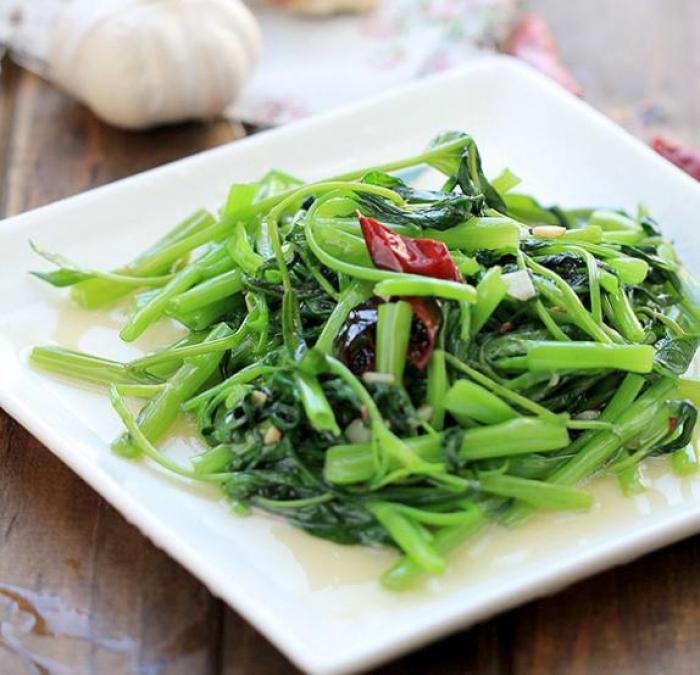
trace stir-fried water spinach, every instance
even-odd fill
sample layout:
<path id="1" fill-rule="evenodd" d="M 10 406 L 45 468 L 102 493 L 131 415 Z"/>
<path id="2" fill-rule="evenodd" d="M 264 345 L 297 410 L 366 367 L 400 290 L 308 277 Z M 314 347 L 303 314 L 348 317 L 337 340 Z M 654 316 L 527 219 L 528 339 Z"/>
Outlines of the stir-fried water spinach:
<path id="1" fill-rule="evenodd" d="M 700 341 L 700 290 L 644 208 L 634 215 L 620 210 L 545 207 L 529 196 L 512 191 L 520 181 L 507 170 L 491 182 L 485 177 L 475 141 L 466 133 L 450 132 L 437 137 L 422 154 L 309 184 L 276 170 L 254 183 L 233 185 L 219 213 L 196 212 L 126 266 L 104 273 L 39 250 L 58 269 L 35 274 L 56 287 L 70 286 L 73 299 L 88 310 L 134 295 L 120 338 L 132 342 L 165 316 L 190 330 L 177 343 L 126 364 L 58 347 L 35 347 L 30 358 L 37 367 L 109 386 L 112 403 L 127 429 L 112 447 L 127 458 L 147 457 L 183 477 L 217 484 L 242 514 L 256 508 L 279 515 L 311 534 L 341 543 L 394 546 L 402 555 L 382 579 L 389 589 L 408 588 L 421 574 L 445 571 L 447 554 L 492 522 L 515 523 L 541 509 L 587 509 L 592 499 L 580 483 L 593 474 L 614 473 L 627 494 L 643 488 L 638 466 L 649 455 L 667 455 L 678 473 L 690 472 L 699 465 L 693 437 L 700 397 L 700 382 L 684 377 Z M 208 448 L 183 467 L 156 448 L 182 411 L 194 415 Z M 416 189 L 401 179 L 401 171 L 420 167 L 443 177 L 435 190 Z M 124 401 L 133 396 L 146 401 L 135 417 Z"/>

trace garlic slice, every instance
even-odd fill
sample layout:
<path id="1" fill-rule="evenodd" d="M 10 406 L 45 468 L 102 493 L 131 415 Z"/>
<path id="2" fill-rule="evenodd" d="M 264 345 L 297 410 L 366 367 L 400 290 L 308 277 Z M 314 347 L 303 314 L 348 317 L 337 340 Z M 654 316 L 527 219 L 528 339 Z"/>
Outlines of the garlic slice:
<path id="1" fill-rule="evenodd" d="M 526 301 L 538 295 L 527 270 L 519 270 L 519 271 L 503 274 L 501 278 L 507 287 L 507 294 L 513 298 L 522 301 Z"/>

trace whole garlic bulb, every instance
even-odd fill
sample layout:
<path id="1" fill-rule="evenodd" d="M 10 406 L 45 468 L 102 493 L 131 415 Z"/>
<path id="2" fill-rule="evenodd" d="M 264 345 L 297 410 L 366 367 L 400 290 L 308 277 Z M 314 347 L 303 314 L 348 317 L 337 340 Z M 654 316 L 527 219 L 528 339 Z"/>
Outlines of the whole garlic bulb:
<path id="1" fill-rule="evenodd" d="M 234 100 L 249 76 L 259 54 L 260 38 L 259 28 L 253 16 L 240 0 L 106 0 L 81 2 L 72 0 L 58 13 L 51 34 L 46 57 L 46 76 L 85 104 L 106 121 L 120 127 L 136 129 L 167 123 L 215 116 Z"/>

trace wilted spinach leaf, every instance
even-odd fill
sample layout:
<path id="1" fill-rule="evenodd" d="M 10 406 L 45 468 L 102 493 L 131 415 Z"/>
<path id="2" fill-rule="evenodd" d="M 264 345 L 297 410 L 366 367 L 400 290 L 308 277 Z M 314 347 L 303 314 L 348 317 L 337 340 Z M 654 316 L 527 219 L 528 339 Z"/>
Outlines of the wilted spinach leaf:
<path id="1" fill-rule="evenodd" d="M 655 358 L 657 366 L 668 373 L 678 376 L 686 372 L 692 361 L 700 343 L 700 335 L 685 335 L 683 336 L 668 338 L 664 338 L 656 343 L 656 354 Z"/>

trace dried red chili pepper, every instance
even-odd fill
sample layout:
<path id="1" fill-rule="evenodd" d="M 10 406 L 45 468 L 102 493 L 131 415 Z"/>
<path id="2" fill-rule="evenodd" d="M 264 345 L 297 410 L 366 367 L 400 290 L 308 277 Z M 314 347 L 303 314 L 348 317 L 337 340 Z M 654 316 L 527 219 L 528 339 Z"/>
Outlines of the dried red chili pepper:
<path id="1" fill-rule="evenodd" d="M 344 324 L 335 339 L 334 344 L 342 363 L 348 367 L 353 373 L 359 375 L 375 369 L 377 312 L 378 300 L 372 299 L 361 304 L 351 310 Z"/>
<path id="2" fill-rule="evenodd" d="M 514 28 L 503 46 L 503 51 L 520 59 L 554 80 L 572 93 L 579 96 L 583 93 L 581 87 L 561 62 L 560 53 L 553 35 L 547 24 L 537 14 L 529 13 Z"/>
<path id="3" fill-rule="evenodd" d="M 652 138 L 651 146 L 654 150 L 688 174 L 700 182 L 700 153 L 660 136 Z"/>
<path id="4" fill-rule="evenodd" d="M 372 299 L 357 306 L 350 312 L 346 321 L 336 337 L 334 343 L 340 359 L 354 374 L 359 375 L 375 369 L 377 309 L 379 303 L 377 299 Z M 440 325 L 441 315 L 438 303 L 432 298 L 407 297 L 402 298 L 411 305 L 414 312 L 414 316 L 409 344 L 407 350 L 407 361 L 422 371 L 427 366 L 433 351 Z"/>
<path id="5" fill-rule="evenodd" d="M 425 369 L 434 350 L 441 319 L 440 307 L 433 298 L 413 297 L 404 297 L 403 299 L 411 305 L 415 315 L 412 327 L 407 353 L 407 360 L 420 370 Z"/>
<path id="6" fill-rule="evenodd" d="M 358 212 L 358 217 L 369 253 L 375 265 L 382 269 L 462 282 L 463 278 L 444 243 L 430 239 L 414 239 L 403 237 L 372 218 L 366 217 Z M 440 307 L 434 298 L 404 297 L 405 301 L 410 303 L 415 314 L 407 354 L 407 360 L 422 371 L 427 365 L 434 349 L 441 318 Z"/>
<path id="7" fill-rule="evenodd" d="M 432 239 L 412 239 L 401 236 L 372 218 L 364 216 L 358 212 L 357 214 L 371 259 L 378 268 L 392 271 L 409 273 L 454 281 L 463 281 L 463 277 L 457 268 L 445 244 Z"/>
<path id="8" fill-rule="evenodd" d="M 502 324 L 501 325 L 498 330 L 498 333 L 502 335 L 507 333 L 511 330 L 513 329 L 513 324 L 511 321 L 507 321 Z"/>

